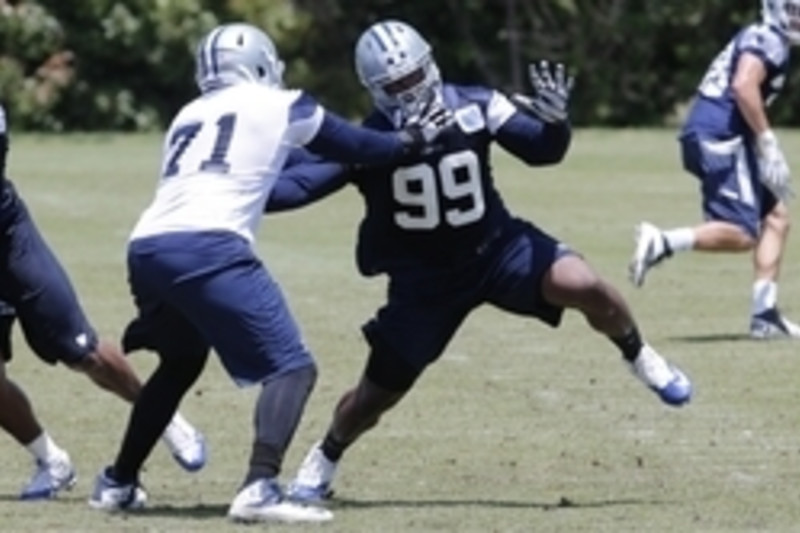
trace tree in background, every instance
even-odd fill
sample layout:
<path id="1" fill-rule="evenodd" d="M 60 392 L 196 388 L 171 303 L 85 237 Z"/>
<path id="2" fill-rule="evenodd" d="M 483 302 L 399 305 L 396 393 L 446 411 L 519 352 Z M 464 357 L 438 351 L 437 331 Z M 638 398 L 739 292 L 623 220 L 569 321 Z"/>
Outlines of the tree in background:
<path id="1" fill-rule="evenodd" d="M 15 115 L 14 126 L 48 130 L 156 129 L 164 126 L 176 109 L 196 92 L 193 82 L 193 57 L 196 40 L 213 25 L 230 20 L 246 20 L 261 26 L 273 37 L 287 64 L 287 80 L 291 85 L 306 88 L 328 105 L 353 118 L 365 112 L 369 99 L 358 83 L 353 66 L 353 47 L 361 31 L 375 20 L 395 17 L 415 25 L 431 41 L 438 62 L 449 81 L 486 83 L 508 91 L 528 90 L 526 63 L 541 58 L 564 61 L 578 72 L 572 115 L 578 124 L 626 126 L 665 124 L 690 97 L 713 54 L 742 25 L 758 17 L 759 0 L 445 0 L 193 0 L 0 0 L 0 96 Z M 776 109 L 776 119 L 782 123 L 800 124 L 800 97 L 789 90 Z"/>

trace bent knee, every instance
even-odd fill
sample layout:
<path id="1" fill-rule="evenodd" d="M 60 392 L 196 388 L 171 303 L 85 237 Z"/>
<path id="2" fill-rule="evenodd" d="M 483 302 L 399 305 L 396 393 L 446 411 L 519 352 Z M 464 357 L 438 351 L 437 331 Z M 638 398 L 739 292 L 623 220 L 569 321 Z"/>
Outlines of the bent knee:
<path id="1" fill-rule="evenodd" d="M 750 251 L 754 249 L 758 242 L 758 237 L 746 231 L 742 230 L 740 234 L 731 239 L 732 249 L 744 252 Z"/>
<path id="2" fill-rule="evenodd" d="M 778 203 L 772 211 L 768 213 L 763 222 L 764 226 L 763 230 L 770 230 L 782 234 L 787 234 L 791 227 L 791 223 L 788 209 L 782 203 Z"/>
<path id="3" fill-rule="evenodd" d="M 555 263 L 546 277 L 543 286 L 543 293 L 548 301 L 554 304 L 569 307 L 576 307 L 581 308 L 588 304 L 596 305 L 603 302 L 611 300 L 608 284 L 578 256 L 566 256 Z"/>

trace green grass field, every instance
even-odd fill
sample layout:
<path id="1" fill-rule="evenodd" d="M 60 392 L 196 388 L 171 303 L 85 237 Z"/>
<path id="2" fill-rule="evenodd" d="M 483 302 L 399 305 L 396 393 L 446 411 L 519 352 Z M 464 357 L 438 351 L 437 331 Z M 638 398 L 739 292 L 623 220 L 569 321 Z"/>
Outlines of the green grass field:
<path id="1" fill-rule="evenodd" d="M 470 318 L 441 361 L 430 369 L 407 400 L 352 449 L 339 471 L 335 521 L 321 529 L 340 532 L 448 531 L 469 532 L 671 532 L 800 531 L 800 358 L 793 342 L 756 343 L 746 338 L 751 275 L 749 257 L 684 255 L 653 272 L 644 290 L 633 289 L 624 277 L 635 223 L 643 218 L 665 226 L 693 224 L 700 216 L 695 182 L 681 171 L 673 131 L 578 131 L 566 163 L 548 171 L 531 171 L 499 153 L 495 164 L 497 181 L 511 207 L 574 246 L 627 296 L 650 343 L 692 375 L 697 393 L 691 405 L 678 411 L 664 406 L 628 373 L 613 346 L 590 331 L 579 315 L 569 313 L 560 331 L 485 307 Z M 20 503 L 15 497 L 32 469 L 28 454 L 8 437 L 0 439 L 0 531 L 247 531 L 259 528 L 230 525 L 223 516 L 246 468 L 255 390 L 236 390 L 214 358 L 181 410 L 207 434 L 212 451 L 207 469 L 194 475 L 184 474 L 160 446 L 150 458 L 143 480 L 150 493 L 151 508 L 133 516 L 110 516 L 90 510 L 86 502 L 96 472 L 113 458 L 127 415 L 127 406 L 90 385 L 82 376 L 41 364 L 16 333 L 16 356 L 8 371 L 26 388 L 51 435 L 70 452 L 81 476 L 75 489 L 54 503 Z M 39 137 L 18 135 L 14 140 L 10 171 L 48 239 L 70 273 L 89 315 L 104 337 L 117 337 L 131 314 L 123 263 L 126 234 L 152 194 L 161 146 L 158 136 L 93 136 Z M 260 234 L 259 250 L 285 289 L 320 366 L 320 379 L 286 462 L 286 478 L 292 474 L 310 444 L 322 436 L 336 398 L 360 374 L 366 351 L 358 327 L 383 300 L 383 279 L 364 280 L 355 273 L 352 248 L 361 206 L 356 191 L 348 190 L 307 209 L 266 219 Z M 800 316 L 799 234 L 794 234 L 787 253 L 780 298 L 788 315 Z M 151 371 L 155 357 L 144 352 L 131 357 L 143 376 Z M 784 147 L 800 146 L 800 133 L 783 132 Z M 271 531 L 319 531 L 320 527 L 286 527 Z M 800 155 L 790 153 L 795 168 L 800 168 Z"/>

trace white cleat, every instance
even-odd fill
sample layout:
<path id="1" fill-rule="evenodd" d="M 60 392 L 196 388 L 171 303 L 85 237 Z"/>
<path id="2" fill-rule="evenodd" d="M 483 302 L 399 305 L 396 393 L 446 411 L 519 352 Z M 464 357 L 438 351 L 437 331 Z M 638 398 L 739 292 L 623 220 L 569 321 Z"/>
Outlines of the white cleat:
<path id="1" fill-rule="evenodd" d="M 207 459 L 205 437 L 177 412 L 165 430 L 162 439 L 172 455 L 182 468 L 190 472 L 196 472 L 205 466 Z"/>
<path id="2" fill-rule="evenodd" d="M 290 483 L 287 493 L 287 497 L 294 501 L 309 503 L 320 503 L 330 498 L 333 492 L 331 487 L 337 468 L 337 463 L 332 462 L 325 456 L 320 447 L 321 443 L 316 443 L 306 455 L 294 480 Z"/>
<path id="3" fill-rule="evenodd" d="M 800 326 L 784 317 L 777 308 L 772 308 L 751 317 L 750 328 L 750 334 L 751 338 L 760 340 L 784 338 L 796 338 L 800 339 Z"/>
<path id="4" fill-rule="evenodd" d="M 636 226 L 635 235 L 635 250 L 629 264 L 629 276 L 630 280 L 635 286 L 639 287 L 643 285 L 647 273 L 649 269 L 671 255 L 671 253 L 667 248 L 662 232 L 655 226 L 647 222 L 641 222 Z"/>
<path id="5" fill-rule="evenodd" d="M 57 457 L 47 461 L 37 460 L 34 473 L 31 479 L 21 491 L 20 500 L 39 500 L 56 498 L 59 492 L 72 489 L 77 480 L 76 473 L 68 455 L 64 453 L 62 457 Z"/>
<path id="6" fill-rule="evenodd" d="M 681 406 L 690 400 L 692 393 L 692 385 L 686 375 L 676 367 L 670 364 L 657 353 L 649 345 L 644 345 L 631 366 L 633 373 L 646 385 L 657 394 L 664 403 L 677 407 Z"/>
<path id="7" fill-rule="evenodd" d="M 259 479 L 246 486 L 237 494 L 228 511 L 228 516 L 232 521 L 249 523 L 258 522 L 273 522 L 292 523 L 307 522 L 316 523 L 330 521 L 333 517 L 333 513 L 329 510 L 285 499 L 276 481 L 269 479 Z"/>
<path id="8" fill-rule="evenodd" d="M 97 476 L 92 494 L 88 502 L 91 508 L 109 512 L 132 510 L 143 508 L 147 500 L 147 494 L 137 483 L 125 484 L 121 484 L 113 479 L 108 475 L 106 469 Z"/>

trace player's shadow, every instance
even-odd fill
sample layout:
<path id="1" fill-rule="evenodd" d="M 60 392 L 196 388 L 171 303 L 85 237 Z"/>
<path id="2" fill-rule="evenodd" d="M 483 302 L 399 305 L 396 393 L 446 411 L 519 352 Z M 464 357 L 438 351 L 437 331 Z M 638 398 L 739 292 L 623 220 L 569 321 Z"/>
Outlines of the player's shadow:
<path id="1" fill-rule="evenodd" d="M 199 504 L 187 506 L 157 505 L 149 505 L 144 508 L 130 513 L 130 516 L 157 517 L 171 517 L 175 518 L 204 520 L 218 518 L 226 518 L 230 503 L 221 504 L 210 503 L 208 504 Z"/>
<path id="2" fill-rule="evenodd" d="M 684 335 L 667 337 L 668 340 L 676 342 L 702 344 L 709 343 L 738 342 L 757 342 L 747 334 L 741 333 L 718 333 L 716 334 Z"/>
<path id="3" fill-rule="evenodd" d="M 419 500 L 377 499 L 373 500 L 338 498 L 333 498 L 329 505 L 332 510 L 351 510 L 385 508 L 402 509 L 447 508 L 462 507 L 500 509 L 538 509 L 546 511 L 632 506 L 647 506 L 668 505 L 673 502 L 660 500 L 633 498 L 606 499 L 591 501 L 576 501 L 563 496 L 560 500 L 553 502 L 543 502 L 520 500 L 486 499 Z M 166 517 L 201 520 L 223 518 L 227 515 L 229 504 L 200 504 L 191 506 L 174 506 L 168 505 L 152 506 L 130 513 L 128 517 Z"/>
<path id="4" fill-rule="evenodd" d="M 546 511 L 565 509 L 578 509 L 599 508 L 623 506 L 643 506 L 666 505 L 671 502 L 648 499 L 630 498 L 608 499 L 592 501 L 576 501 L 566 497 L 554 502 L 543 502 L 520 500 L 487 499 L 439 500 L 399 500 L 395 499 L 373 500 L 361 500 L 341 498 L 335 498 L 330 501 L 332 510 L 341 509 L 407 508 L 411 509 L 422 508 L 481 507 L 499 509 L 540 509 Z"/>

